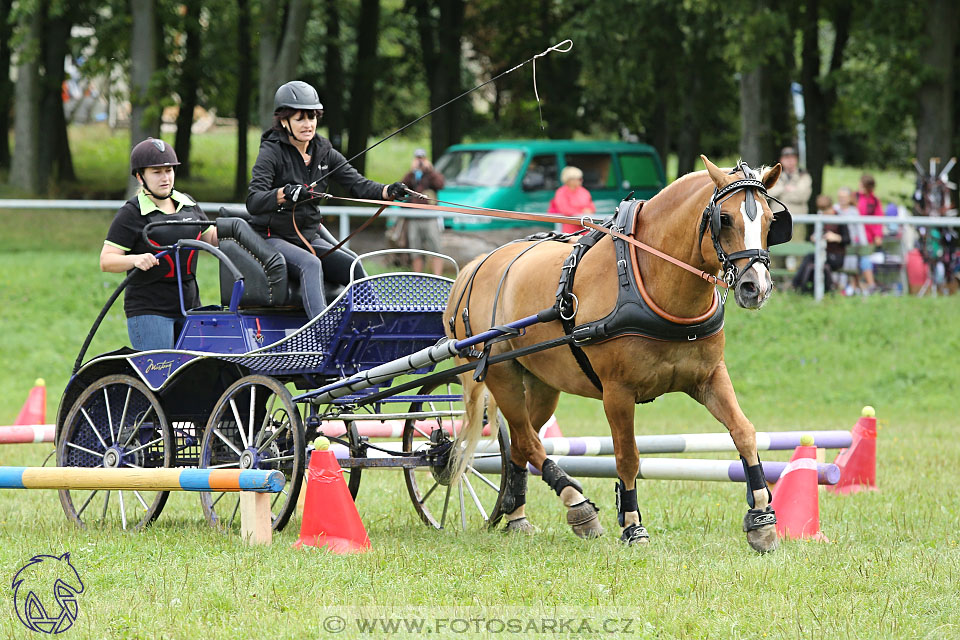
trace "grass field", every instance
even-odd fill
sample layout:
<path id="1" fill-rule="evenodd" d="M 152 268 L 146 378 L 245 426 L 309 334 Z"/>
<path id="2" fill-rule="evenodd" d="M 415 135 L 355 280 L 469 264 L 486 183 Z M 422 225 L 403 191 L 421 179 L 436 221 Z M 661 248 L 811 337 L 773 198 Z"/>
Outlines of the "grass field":
<path id="1" fill-rule="evenodd" d="M 875 405 L 880 423 L 878 492 L 821 499 L 821 524 L 832 544 L 786 542 L 775 554 L 761 557 L 750 551 L 739 528 L 745 508 L 742 484 L 646 481 L 640 485 L 640 508 L 654 542 L 647 547 L 624 549 L 612 534 L 595 541 L 580 541 L 568 531 L 559 502 L 540 481 L 531 477 L 528 513 L 541 531 L 534 537 L 507 537 L 497 533 L 433 531 L 420 524 L 398 473 L 365 473 L 357 504 L 374 546 L 369 553 L 347 558 L 290 549 L 300 526 L 296 518 L 269 548 L 248 548 L 206 526 L 195 494 L 174 494 L 156 525 L 141 534 L 125 535 L 115 529 L 78 531 L 66 522 L 55 492 L 0 492 L 0 567 L 9 579 L 32 555 L 69 553 L 85 585 L 77 624 L 62 637 L 88 638 L 413 637 L 426 633 L 364 633 L 355 621 L 387 617 L 425 618 L 435 637 L 489 637 L 501 634 L 450 620 L 515 618 L 528 625 L 550 616 L 577 620 L 562 633 L 502 634 L 511 637 L 765 638 L 936 638 L 960 636 L 960 533 L 960 487 L 952 480 L 960 463 L 956 391 L 959 344 L 956 298 L 828 298 L 822 303 L 778 292 L 763 311 L 750 314 L 731 305 L 727 317 L 727 361 L 744 410 L 759 429 L 851 428 L 864 404 Z M 0 274 L 0 331 L 4 337 L 0 373 L 0 424 L 12 421 L 37 376 L 48 380 L 48 417 L 51 421 L 80 342 L 119 277 L 97 272 L 96 255 L 109 214 L 0 213 Z M 717 431 L 718 426 L 696 402 L 674 394 L 637 408 L 637 434 Z M 564 396 L 556 415 L 566 435 L 607 434 L 600 403 Z M 47 444 L 0 447 L 0 465 L 41 465 L 53 448 Z M 586 480 L 586 493 L 599 504 L 607 532 L 617 531 L 611 480 Z M 123 317 L 114 311 L 91 348 L 92 355 L 126 343 Z M 6 591 L 6 614 L 0 617 L 0 637 L 28 637 L 13 611 L 11 591 Z M 213 260 L 202 260 L 201 290 L 207 300 L 215 297 Z M 335 635 L 332 615 L 345 618 L 348 629 Z M 764 459 L 785 459 L 787 454 L 769 454 Z"/>

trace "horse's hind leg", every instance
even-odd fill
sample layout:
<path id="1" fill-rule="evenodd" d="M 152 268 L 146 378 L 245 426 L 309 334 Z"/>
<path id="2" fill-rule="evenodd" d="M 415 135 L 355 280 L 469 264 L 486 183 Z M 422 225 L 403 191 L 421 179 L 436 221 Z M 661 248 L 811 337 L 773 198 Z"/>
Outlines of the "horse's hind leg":
<path id="1" fill-rule="evenodd" d="M 510 427 L 511 439 L 511 470 L 518 472 L 529 462 L 541 470 L 543 479 L 561 498 L 568 509 L 567 520 L 576 534 L 582 537 L 595 537 L 603 533 L 596 515 L 597 508 L 583 497 L 581 487 L 547 457 L 533 423 L 531 413 L 544 422 L 555 409 L 558 393 L 527 373 L 517 363 L 503 363 L 491 368 L 486 381 Z M 518 520 L 524 512 L 515 509 L 511 516 Z"/>
<path id="2" fill-rule="evenodd" d="M 762 553 L 775 550 L 778 545 L 775 514 L 770 506 L 770 495 L 757 452 L 755 428 L 742 412 L 737 399 L 725 365 L 722 361 L 701 389 L 698 398 L 716 418 L 727 427 L 744 464 L 746 473 L 748 511 L 744 519 L 744 530 L 751 547 Z"/>
<path id="3" fill-rule="evenodd" d="M 637 502 L 636 479 L 639 469 L 639 455 L 634 437 L 635 393 L 633 389 L 607 381 L 604 385 L 603 398 L 604 410 L 610 427 L 613 440 L 617 471 L 619 479 L 615 489 L 619 523 L 621 527 L 621 541 L 629 545 L 649 542 L 649 536 L 642 524 Z"/>

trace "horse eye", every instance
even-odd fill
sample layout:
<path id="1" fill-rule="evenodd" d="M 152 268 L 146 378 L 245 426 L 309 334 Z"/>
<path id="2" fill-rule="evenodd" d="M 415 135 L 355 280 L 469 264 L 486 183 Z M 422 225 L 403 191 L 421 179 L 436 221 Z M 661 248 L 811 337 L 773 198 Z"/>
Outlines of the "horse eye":
<path id="1" fill-rule="evenodd" d="M 729 227 L 733 226 L 732 217 L 728 214 L 721 214 L 720 221 L 721 219 L 721 225 L 725 227 Z"/>

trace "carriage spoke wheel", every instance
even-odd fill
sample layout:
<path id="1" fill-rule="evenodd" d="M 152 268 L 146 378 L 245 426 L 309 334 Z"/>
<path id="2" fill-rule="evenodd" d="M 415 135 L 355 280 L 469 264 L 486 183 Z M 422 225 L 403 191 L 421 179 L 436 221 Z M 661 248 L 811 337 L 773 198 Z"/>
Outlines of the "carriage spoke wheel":
<path id="1" fill-rule="evenodd" d="M 408 492 L 421 519 L 427 524 L 438 529 L 450 528 L 464 530 L 495 524 L 500 516 L 500 503 L 506 484 L 506 465 L 509 458 L 509 435 L 500 419 L 497 428 L 490 429 L 490 435 L 481 437 L 473 459 L 457 482 L 450 482 L 448 469 L 442 467 L 403 469 Z M 431 412 L 443 413 L 440 417 L 421 418 L 409 417 L 404 424 L 402 447 L 405 452 L 418 451 L 427 448 L 434 432 L 441 429 L 453 440 L 465 426 L 464 405 L 459 384 L 442 383 L 422 388 L 417 395 L 434 397 L 416 401 L 410 404 L 410 413 Z"/>
<path id="2" fill-rule="evenodd" d="M 295 509 L 304 474 L 305 438 L 301 417 L 289 391 L 277 380 L 265 376 L 253 375 L 239 379 L 226 390 L 218 401 L 204 431 L 200 449 L 199 467 L 207 469 L 246 469 L 281 470 L 287 480 L 282 491 L 271 496 L 272 528 L 277 531 L 282 530 Z M 240 494 L 236 492 L 202 492 L 201 503 L 205 517 L 211 525 L 226 531 L 238 531 L 240 527 Z"/>
<path id="3" fill-rule="evenodd" d="M 63 467 L 125 468 L 164 468 L 173 465 L 174 445 L 172 431 L 156 396 L 140 381 L 130 376 L 116 374 L 98 379 L 81 393 L 65 418 L 57 447 L 57 465 Z M 82 527 L 93 524 L 118 523 L 123 530 L 139 530 L 158 517 L 169 495 L 166 491 L 131 490 L 59 490 L 61 504 L 68 518 Z"/>

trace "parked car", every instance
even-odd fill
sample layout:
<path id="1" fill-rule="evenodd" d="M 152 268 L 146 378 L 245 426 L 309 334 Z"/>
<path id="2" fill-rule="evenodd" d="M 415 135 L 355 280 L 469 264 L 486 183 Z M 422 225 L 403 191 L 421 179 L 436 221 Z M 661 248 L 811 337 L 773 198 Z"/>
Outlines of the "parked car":
<path id="1" fill-rule="evenodd" d="M 434 164 L 446 179 L 446 187 L 438 192 L 439 200 L 471 206 L 545 213 L 556 190 L 560 185 L 560 173 L 568 164 L 580 168 L 584 175 L 584 185 L 591 193 L 599 216 L 611 215 L 619 202 L 631 192 L 639 199 L 648 199 L 665 187 L 666 179 L 662 163 L 654 148 L 646 144 L 599 141 L 542 140 L 517 140 L 453 145 Z M 451 218 L 446 221 L 447 227 L 460 230 L 479 230 L 515 226 L 528 226 L 534 223 L 476 216 Z"/>

